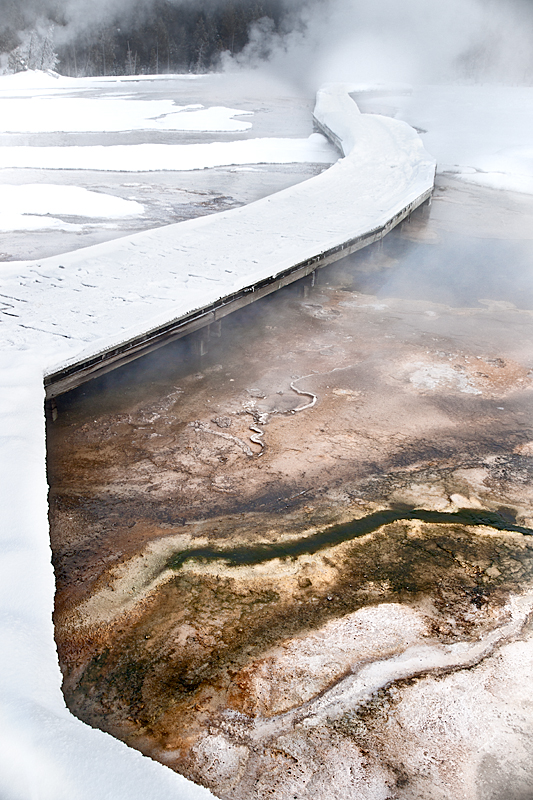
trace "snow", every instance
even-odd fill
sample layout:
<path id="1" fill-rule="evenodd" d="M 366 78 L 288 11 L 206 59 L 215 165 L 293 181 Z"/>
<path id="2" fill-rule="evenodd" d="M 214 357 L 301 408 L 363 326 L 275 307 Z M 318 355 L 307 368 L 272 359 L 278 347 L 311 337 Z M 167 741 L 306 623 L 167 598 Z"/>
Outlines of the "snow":
<path id="1" fill-rule="evenodd" d="M 81 187 L 46 184 L 35 184 L 15 185 L 5 184 L 0 186 L 0 231 L 16 231 L 40 229 L 53 229 L 72 230 L 80 227 L 57 219 L 52 215 L 65 215 L 71 217 L 113 218 L 143 215 L 145 209 L 140 203 L 99 192 L 90 191 Z"/>
<path id="2" fill-rule="evenodd" d="M 18 146 L 0 147 L 0 168 L 66 169 L 128 172 L 196 170 L 221 166 L 267 163 L 272 164 L 303 163 L 319 163 L 330 164 L 337 160 L 338 152 L 321 134 L 313 134 L 306 139 L 272 138 L 247 139 L 242 141 L 189 144 L 153 144 L 93 146 L 35 147 Z"/>
<path id="3" fill-rule="evenodd" d="M 61 88 L 76 87 L 78 83 L 77 79 L 68 78 L 52 71 L 30 70 L 22 72 L 2 75 L 0 77 L 0 92 L 9 91 L 19 93 L 20 91 L 51 88 L 56 89 Z"/>
<path id="4" fill-rule="evenodd" d="M 464 181 L 498 189 L 533 194 L 533 87 L 475 86 L 426 86 L 415 90 L 410 98 L 398 99 L 401 117 L 424 131 L 421 136 L 427 149 L 437 158 L 438 172 L 448 172 Z"/>
<path id="5" fill-rule="evenodd" d="M 0 602 L 5 657 L 0 661 L 0 686 L 3 721 L 0 727 L 0 796 L 6 800 L 144 799 L 209 797 L 207 792 L 97 730 L 90 729 L 67 713 L 60 689 L 61 678 L 53 638 L 52 618 L 54 587 L 47 523 L 43 375 L 171 320 L 386 223 L 432 187 L 435 165 L 413 130 L 401 121 L 361 114 L 346 93 L 349 87 L 330 87 L 319 93 L 315 112 L 318 122 L 335 133 L 346 156 L 324 173 L 304 183 L 234 211 L 188 221 L 40 261 L 4 264 L 0 272 L 0 316 L 4 347 L 0 357 L 0 457 L 1 559 Z"/>
<path id="6" fill-rule="evenodd" d="M 16 88 L 8 81 L 5 88 L 5 78 L 0 78 L 0 133 L 16 132 L 31 133 L 64 132 L 114 132 L 140 130 L 207 131 L 232 132 L 244 131 L 252 128 L 252 123 L 234 119 L 235 116 L 249 115 L 253 112 L 217 106 L 205 109 L 201 104 L 178 106 L 171 99 L 153 100 L 140 99 L 133 95 L 121 95 L 113 94 L 98 97 L 56 96 L 52 93 L 37 96 L 32 88 L 21 97 L 12 97 Z"/>
<path id="7" fill-rule="evenodd" d="M 347 153 L 352 140 L 357 142 L 348 156 L 317 177 L 234 211 L 179 223 L 37 262 L 21 270 L 17 265 L 5 265 L 0 282 L 1 293 L 11 305 L 4 323 L 4 338 L 8 347 L 19 347 L 22 341 L 28 343 L 29 329 L 39 330 L 38 345 L 51 368 L 93 354 L 213 302 L 226 295 L 290 267 L 388 222 L 433 185 L 434 163 L 411 128 L 404 123 L 381 117 L 361 115 L 352 100 L 344 93 L 321 92 L 318 97 L 316 115 L 328 119 L 330 129 L 337 125 Z M 153 268 L 147 277 L 146 266 L 148 260 Z"/>
<path id="8" fill-rule="evenodd" d="M 200 74 L 137 75 L 125 76 L 105 76 L 82 78 L 73 78 L 61 75 L 53 71 L 28 70 L 20 73 L 0 75 L 0 91 L 6 90 L 20 94 L 20 92 L 46 89 L 57 90 L 72 88 L 77 90 L 84 89 L 91 89 L 108 84 L 116 85 L 132 83 L 146 82 L 150 83 L 175 80 L 186 81 L 202 80 L 204 76 Z"/>
<path id="9" fill-rule="evenodd" d="M 92 729 L 73 718 L 66 709 L 60 690 L 61 680 L 53 636 L 52 611 L 54 586 L 47 522 L 47 487 L 45 465 L 45 432 L 41 362 L 28 350 L 0 354 L 0 371 L 2 386 L 0 405 L 0 483 L 2 495 L 0 582 L 0 606 L 2 614 L 2 658 L 0 662 L 0 796 L 4 800 L 112 800 L 159 800 L 166 797 L 202 799 L 213 795 L 137 753 L 106 734 Z"/>
<path id="10" fill-rule="evenodd" d="M 170 100 L 144 100 L 113 95 L 109 97 L 93 98 L 36 97 L 26 98 L 10 98 L 4 96 L 0 98 L 0 133 L 14 132 L 35 133 L 58 132 L 110 132 L 138 130 L 210 131 L 244 131 L 251 128 L 251 123 L 233 119 L 234 115 L 242 115 L 252 113 L 224 107 L 203 108 L 197 105 L 177 106 Z"/>
<path id="11" fill-rule="evenodd" d="M 240 132 L 249 130 L 253 123 L 233 117 L 251 116 L 253 112 L 219 106 L 205 108 L 200 104 L 176 105 L 172 99 L 143 99 L 133 94 L 102 93 L 102 86 L 111 81 L 114 89 L 117 84 L 124 83 L 127 90 L 128 78 L 114 79 L 105 78 L 75 79 L 62 77 L 51 73 L 29 71 L 12 75 L 0 76 L 0 133 L 105 132 L 119 132 L 141 130 L 221 132 Z M 130 76 L 130 80 L 139 81 L 139 76 Z M 98 96 L 92 96 L 95 88 L 99 89 Z M 157 80 L 159 76 L 145 76 Z M 166 76 L 174 80 L 177 76 Z"/>

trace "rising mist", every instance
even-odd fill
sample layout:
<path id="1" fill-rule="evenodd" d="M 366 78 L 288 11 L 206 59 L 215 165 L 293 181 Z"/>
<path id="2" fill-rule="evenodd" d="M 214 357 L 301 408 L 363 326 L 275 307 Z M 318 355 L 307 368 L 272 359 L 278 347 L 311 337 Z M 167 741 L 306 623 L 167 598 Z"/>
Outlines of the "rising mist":
<path id="1" fill-rule="evenodd" d="M 449 0 L 446 4 L 435 0 L 374 0 L 261 0 L 99 0 L 89 3 L 79 0 L 2 0 L 0 31 L 0 52 L 9 53 L 32 31 L 53 23 L 60 71 L 67 74 L 121 74 L 248 69 L 267 64 L 270 69 L 312 90 L 321 82 L 334 80 L 436 82 L 460 81 L 529 84 L 533 81 L 533 57 L 530 45 L 533 28 L 533 4 L 528 0 Z"/>

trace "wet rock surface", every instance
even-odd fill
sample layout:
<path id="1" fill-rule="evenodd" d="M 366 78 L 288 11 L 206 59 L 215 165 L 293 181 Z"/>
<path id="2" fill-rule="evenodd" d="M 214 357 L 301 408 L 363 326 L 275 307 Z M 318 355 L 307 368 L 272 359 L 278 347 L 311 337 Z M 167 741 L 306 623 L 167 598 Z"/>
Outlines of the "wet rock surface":
<path id="1" fill-rule="evenodd" d="M 440 187 L 430 213 L 421 213 L 382 243 L 320 273 L 316 286 L 306 281 L 231 316 L 221 327 L 176 344 L 62 398 L 48 436 L 52 543 L 57 581 L 55 627 L 67 702 L 75 714 L 228 798 L 525 798 L 533 785 L 530 714 L 533 592 L 533 529 L 532 304 L 524 287 L 519 304 L 501 295 L 495 265 L 474 300 L 460 301 L 476 242 L 435 282 L 406 296 L 398 278 L 420 269 L 421 257 L 437 262 L 451 235 L 465 236 L 464 220 L 493 218 L 492 235 L 506 239 L 506 220 L 512 216 L 515 264 L 531 256 L 525 220 L 532 208 L 483 190 L 469 190 L 449 182 Z M 311 541 L 316 534 L 388 509 L 404 516 L 356 538 L 290 556 L 267 548 Z M 268 551 L 273 556 L 256 563 L 201 558 L 237 548 Z M 488 525 L 470 525 L 453 516 L 460 509 L 487 513 Z M 410 508 L 451 514 L 449 521 L 408 518 Z M 493 526 L 497 514 L 507 531 Z"/>

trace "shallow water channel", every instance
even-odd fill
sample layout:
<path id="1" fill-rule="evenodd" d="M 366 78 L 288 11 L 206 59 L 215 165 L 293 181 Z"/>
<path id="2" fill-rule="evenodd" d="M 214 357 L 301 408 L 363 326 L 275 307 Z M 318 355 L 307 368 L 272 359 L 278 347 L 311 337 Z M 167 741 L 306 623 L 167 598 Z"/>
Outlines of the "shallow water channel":
<path id="1" fill-rule="evenodd" d="M 183 339 L 58 399 L 56 420 L 48 425 L 51 539 L 57 583 L 55 628 L 67 704 L 76 715 L 210 788 L 220 798 L 491 798 L 527 798 L 533 787 L 532 691 L 533 639 L 529 622 L 533 607 L 533 201 L 440 178 L 432 207 L 418 212 L 382 242 L 226 318 L 221 325 Z"/>

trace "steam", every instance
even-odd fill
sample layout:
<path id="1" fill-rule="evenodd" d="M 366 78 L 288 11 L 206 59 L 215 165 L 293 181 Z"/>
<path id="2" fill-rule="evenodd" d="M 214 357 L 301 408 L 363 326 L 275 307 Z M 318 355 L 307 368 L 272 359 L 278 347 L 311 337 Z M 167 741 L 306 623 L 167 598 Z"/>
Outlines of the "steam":
<path id="1" fill-rule="evenodd" d="M 68 43 L 83 34 L 88 34 L 114 22 L 119 26 L 123 24 L 127 26 L 141 24 L 148 15 L 157 0 L 92 0 L 88 3 L 83 0 L 64 0 L 63 21 L 63 27 L 58 32 L 58 43 L 63 44 Z"/>
<path id="2" fill-rule="evenodd" d="M 370 81 L 426 83 L 457 81 L 526 84 L 533 83 L 533 52 L 530 45 L 533 33 L 533 4 L 526 0 L 368 0 L 279 0 L 279 17 L 275 23 L 267 16 L 250 26 L 248 43 L 238 55 L 223 54 L 222 63 L 225 70 L 236 71 L 262 65 L 309 91 L 326 81 Z M 55 43 L 63 47 L 74 42 L 77 37 L 94 35 L 106 25 L 115 25 L 124 29 L 140 28 L 152 11 L 160 6 L 160 0 L 55 0 L 25 0 L 8 6 L 0 23 L 0 51 L 7 52 L 22 40 L 22 33 L 33 27 L 55 23 Z M 229 5 L 231 0 L 167 0 L 171 5 L 206 10 Z"/>
<path id="3" fill-rule="evenodd" d="M 299 24 L 287 33 L 276 33 L 259 24 L 251 31 L 250 42 L 243 52 L 226 64 L 226 68 L 251 67 L 267 56 L 270 68 L 283 75 L 290 75 L 307 88 L 315 89 L 322 83 L 330 81 L 439 83 L 454 81 L 529 84 L 533 83 L 533 53 L 531 47 L 533 28 L 533 5 L 520 0 L 420 0 L 331 0 L 327 3 L 307 6 L 300 12 Z"/>

